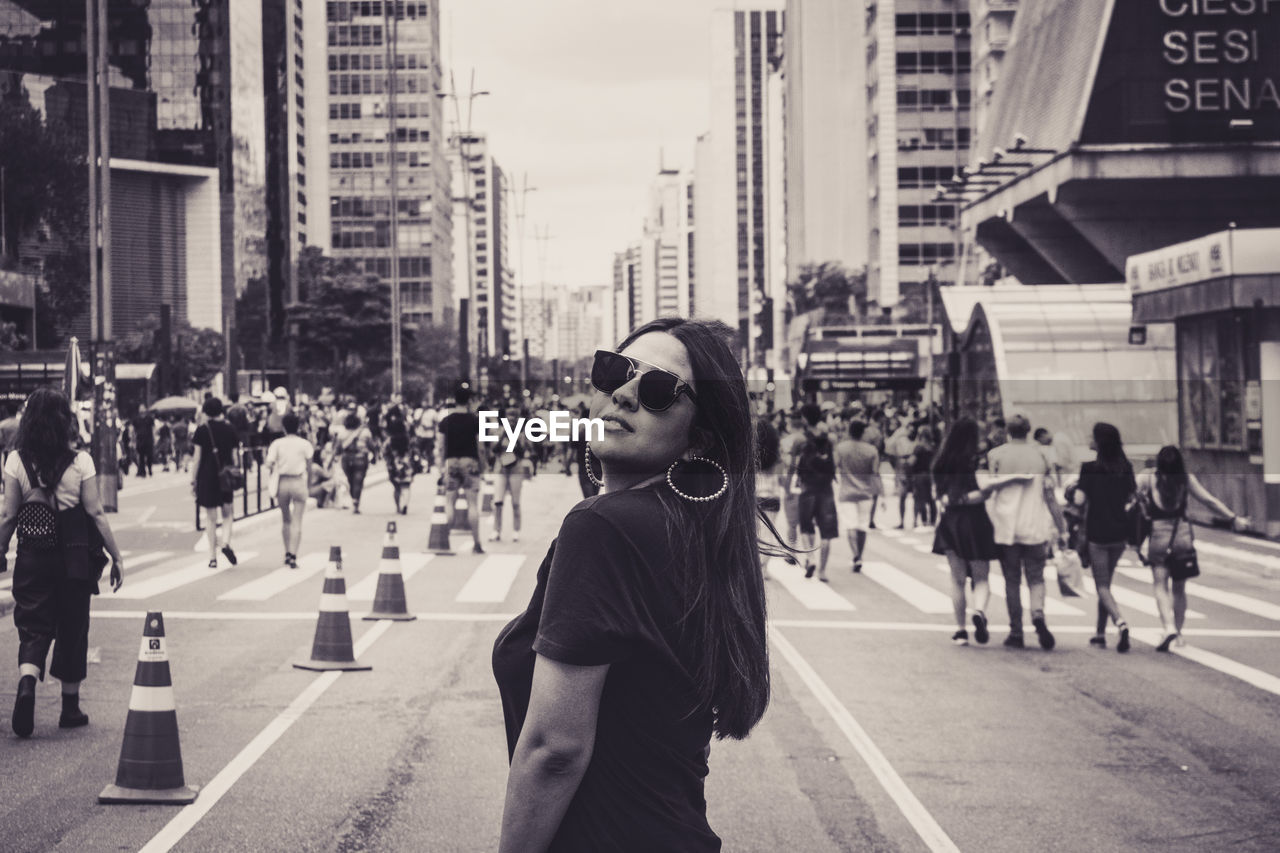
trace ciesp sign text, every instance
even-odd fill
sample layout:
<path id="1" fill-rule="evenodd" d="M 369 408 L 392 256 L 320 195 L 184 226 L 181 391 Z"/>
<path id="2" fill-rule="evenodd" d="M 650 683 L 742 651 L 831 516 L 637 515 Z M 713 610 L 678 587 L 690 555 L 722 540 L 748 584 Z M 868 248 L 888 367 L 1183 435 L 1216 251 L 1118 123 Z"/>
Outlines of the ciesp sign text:
<path id="1" fill-rule="evenodd" d="M 1273 14 L 1280 14 L 1280 0 L 1158 0 L 1159 9 L 1172 27 L 1162 34 L 1163 59 L 1178 75 L 1166 80 L 1163 91 L 1165 109 L 1173 113 L 1205 113 L 1274 110 L 1280 112 L 1280 95 L 1275 78 L 1257 74 L 1269 46 L 1266 39 L 1276 31 Z"/>
<path id="2" fill-rule="evenodd" d="M 599 418 L 573 418 L 569 411 L 560 410 L 550 412 L 548 419 L 519 417 L 513 426 L 508 418 L 499 417 L 498 411 L 488 410 L 478 412 L 479 426 L 478 440 L 482 442 L 493 443 L 500 441 L 504 432 L 507 439 L 506 452 L 513 452 L 521 433 L 529 441 L 537 443 L 545 440 L 564 442 L 584 440 L 591 441 L 602 441 L 604 437 L 604 421 Z M 585 431 L 585 436 L 579 437 Z"/>

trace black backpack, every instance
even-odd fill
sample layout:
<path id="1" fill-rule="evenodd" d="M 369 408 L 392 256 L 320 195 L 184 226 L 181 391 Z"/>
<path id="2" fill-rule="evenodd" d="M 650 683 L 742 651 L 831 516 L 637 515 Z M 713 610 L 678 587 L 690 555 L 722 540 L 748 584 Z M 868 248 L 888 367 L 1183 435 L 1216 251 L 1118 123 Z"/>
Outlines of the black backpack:
<path id="1" fill-rule="evenodd" d="M 834 480 L 835 470 L 832 445 L 828 438 L 821 435 L 806 438 L 801 449 L 796 471 L 802 485 L 809 487 L 816 487 L 828 484 Z"/>
<path id="2" fill-rule="evenodd" d="M 74 460 L 74 455 L 57 467 L 51 487 L 42 483 L 33 467 L 26 458 L 19 453 L 19 458 L 26 472 L 33 491 L 19 508 L 17 516 L 17 533 L 21 547 L 36 550 L 49 550 L 59 545 L 58 528 L 58 515 L 54 493 L 63 476 Z"/>

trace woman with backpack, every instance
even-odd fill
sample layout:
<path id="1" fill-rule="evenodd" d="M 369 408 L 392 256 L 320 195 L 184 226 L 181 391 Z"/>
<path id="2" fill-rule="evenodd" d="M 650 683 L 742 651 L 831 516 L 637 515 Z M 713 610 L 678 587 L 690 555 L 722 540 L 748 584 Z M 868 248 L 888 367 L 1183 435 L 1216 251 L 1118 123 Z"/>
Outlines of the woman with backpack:
<path id="1" fill-rule="evenodd" d="M 360 514 L 359 506 L 373 448 L 373 437 L 356 410 L 348 412 L 340 428 L 335 431 L 334 443 L 336 451 L 341 460 L 341 467 L 348 481 L 349 491 L 353 505 L 353 514 Z"/>
<path id="2" fill-rule="evenodd" d="M 61 729 L 87 725 L 89 719 L 79 708 L 79 687 L 87 672 L 88 633 L 91 595 L 97 593 L 102 564 L 95 566 L 92 525 L 113 562 L 109 577 L 114 591 L 122 586 L 123 563 L 100 501 L 92 456 L 72 449 L 75 427 L 67 396 L 54 388 L 43 387 L 30 394 L 15 440 L 15 450 L 4 464 L 4 503 L 0 523 L 0 555 L 6 553 L 15 530 L 19 534 L 13 584 L 14 620 L 19 636 L 19 684 L 11 722 L 14 733 L 25 739 L 33 732 L 36 682 L 43 679 L 49 650 L 53 647 L 51 674 L 61 681 L 62 696 Z"/>
<path id="3" fill-rule="evenodd" d="M 1191 523 L 1186 514 L 1189 497 L 1194 497 L 1218 515 L 1229 518 L 1235 531 L 1240 532 L 1249 528 L 1249 520 L 1234 513 L 1220 500 L 1207 491 L 1195 475 L 1187 472 L 1182 454 L 1175 445 L 1162 447 L 1157 456 L 1155 469 L 1144 470 L 1137 478 L 1137 489 L 1144 502 L 1151 521 L 1148 543 L 1148 562 L 1152 568 L 1154 593 L 1165 636 L 1156 651 L 1167 652 L 1171 644 L 1185 645 L 1182 634 L 1187 604 L 1185 585 L 1187 580 L 1199 574 Z"/>
<path id="4" fill-rule="evenodd" d="M 1098 595 L 1098 605 L 1096 634 L 1088 642 L 1093 647 L 1106 649 L 1106 625 L 1109 616 L 1119 631 L 1117 651 L 1123 653 L 1129 650 L 1129 630 L 1111 590 L 1111 582 L 1116 565 L 1126 549 L 1127 507 L 1137 487 L 1133 468 L 1124 451 L 1119 430 L 1109 423 L 1099 422 L 1093 426 L 1091 447 L 1097 452 L 1096 460 L 1083 463 L 1073 497 L 1074 504 L 1084 507 L 1084 524 L 1091 570 Z"/>

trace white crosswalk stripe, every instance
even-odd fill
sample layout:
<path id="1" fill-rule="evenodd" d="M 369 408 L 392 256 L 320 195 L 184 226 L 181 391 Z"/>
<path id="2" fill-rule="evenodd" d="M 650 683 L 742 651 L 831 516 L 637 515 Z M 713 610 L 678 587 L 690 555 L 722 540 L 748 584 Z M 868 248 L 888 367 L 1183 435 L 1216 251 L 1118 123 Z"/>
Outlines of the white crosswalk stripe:
<path id="1" fill-rule="evenodd" d="M 1240 594 L 1214 588 L 1197 583 L 1193 589 L 1192 596 L 1220 604 L 1231 608 L 1272 620 L 1280 621 L 1280 605 L 1275 604 Z M 1117 568 L 1117 572 L 1127 578 L 1150 583 L 1152 574 L 1149 569 L 1126 568 Z M 1188 610 L 1189 618 L 1193 611 Z"/>
<path id="2" fill-rule="evenodd" d="M 1196 539 L 1195 546 L 1198 552 L 1235 561 L 1264 567 L 1273 570 L 1280 571 L 1280 558 L 1247 550 L 1220 545 L 1200 539 Z"/>
<path id="3" fill-rule="evenodd" d="M 205 561 L 196 564 L 155 575 L 132 584 L 126 582 L 119 592 L 114 593 L 114 597 L 119 599 L 140 600 L 147 599 L 217 575 L 230 569 L 221 560 L 218 569 L 210 569 Z M 238 555 L 241 563 L 246 563 L 257 556 L 257 552 L 246 552 Z"/>
<path id="4" fill-rule="evenodd" d="M 922 582 L 903 571 L 883 562 L 864 562 L 862 574 L 901 598 L 922 612 L 929 614 L 948 614 L 953 612 L 953 606 L 950 596 Z"/>
<path id="5" fill-rule="evenodd" d="M 347 591 L 347 599 L 354 601 L 372 601 L 375 597 L 379 571 L 376 567 L 373 571 L 365 576 L 358 582 L 349 587 Z M 401 553 L 401 572 L 403 579 L 406 583 L 432 560 L 435 555 L 411 553 Z"/>
<path id="6" fill-rule="evenodd" d="M 501 603 L 505 600 L 521 566 L 527 558 L 520 554 L 495 554 L 487 557 L 476 569 L 454 600 L 461 603 Z"/>
<path id="7" fill-rule="evenodd" d="M 789 564 L 781 557 L 773 557 L 767 564 L 767 569 L 770 576 L 781 584 L 787 592 L 810 610 L 852 611 L 856 609 L 853 604 L 830 587 L 814 578 L 805 579 L 803 567 Z"/>
<path id="8" fill-rule="evenodd" d="M 282 567 L 254 580 L 241 585 L 218 596 L 218 600 L 263 601 L 311 577 L 325 568 L 327 564 L 328 554 L 323 552 L 317 552 L 300 557 L 298 570 Z"/>

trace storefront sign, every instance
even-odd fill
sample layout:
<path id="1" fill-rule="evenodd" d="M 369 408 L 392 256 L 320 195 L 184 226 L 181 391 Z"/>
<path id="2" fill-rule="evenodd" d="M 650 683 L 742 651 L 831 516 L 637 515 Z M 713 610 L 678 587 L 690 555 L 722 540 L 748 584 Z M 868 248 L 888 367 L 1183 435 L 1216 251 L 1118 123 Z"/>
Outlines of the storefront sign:
<path id="1" fill-rule="evenodd" d="M 1128 258 L 1126 280 L 1132 291 L 1145 292 L 1170 288 L 1215 278 L 1231 275 L 1231 260 L 1226 233 L 1223 232 Z"/>
<path id="2" fill-rule="evenodd" d="M 1148 0 L 1116 3 L 1093 96 L 1090 142 L 1203 142 L 1280 139 L 1280 0 Z"/>

